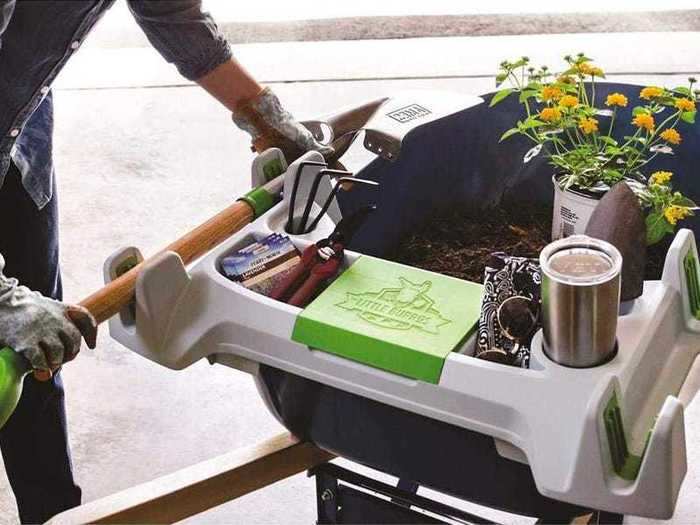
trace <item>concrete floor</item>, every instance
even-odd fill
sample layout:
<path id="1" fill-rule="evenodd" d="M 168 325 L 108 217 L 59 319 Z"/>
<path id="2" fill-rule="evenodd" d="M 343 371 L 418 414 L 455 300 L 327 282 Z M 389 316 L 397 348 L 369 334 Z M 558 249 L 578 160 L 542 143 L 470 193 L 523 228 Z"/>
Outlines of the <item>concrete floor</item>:
<path id="1" fill-rule="evenodd" d="M 105 258 L 120 246 L 136 245 L 147 255 L 225 206 L 248 188 L 250 155 L 247 138 L 232 125 L 226 112 L 196 87 L 139 88 L 137 84 L 116 88 L 94 85 L 79 90 L 75 78 L 56 93 L 56 157 L 59 182 L 65 287 L 68 300 L 77 301 L 101 285 L 101 266 Z M 106 330 L 102 330 L 97 351 L 86 351 L 65 370 L 71 438 L 77 477 L 83 488 L 86 502 L 225 452 L 263 440 L 282 429 L 266 411 L 250 378 L 231 369 L 199 363 L 182 372 L 172 372 L 146 361 L 110 340 Z M 441 78 L 339 82 L 324 81 L 276 84 L 275 89 L 294 114 L 320 114 L 349 103 L 408 88 L 437 88 L 482 93 L 493 88 L 491 76 L 479 75 L 468 78 L 449 79 Z M 189 520 L 198 523 L 313 523 L 315 516 L 313 485 L 303 474 Z M 700 522 L 700 471 L 694 468 L 700 460 L 700 403 L 687 407 L 686 419 L 690 466 L 673 523 Z M 15 524 L 14 503 L 3 474 L 0 478 L 0 525 Z M 645 80 L 677 85 L 685 75 L 670 77 L 645 76 Z M 507 518 L 495 513 L 490 516 L 513 523 L 526 523 L 531 520 Z M 361 72 L 363 76 L 377 75 L 377 70 Z M 636 81 L 636 76 L 618 78 Z M 463 67 L 469 77 L 469 63 Z M 107 73 L 117 78 L 119 71 Z M 659 71 L 653 68 L 636 71 Z"/>

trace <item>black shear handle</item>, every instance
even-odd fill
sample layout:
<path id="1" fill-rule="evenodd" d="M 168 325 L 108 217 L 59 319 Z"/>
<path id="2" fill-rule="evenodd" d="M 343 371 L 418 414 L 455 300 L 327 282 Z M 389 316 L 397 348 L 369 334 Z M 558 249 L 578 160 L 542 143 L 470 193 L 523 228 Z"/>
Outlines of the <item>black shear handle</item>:
<path id="1" fill-rule="evenodd" d="M 378 208 L 374 205 L 368 205 L 360 208 L 348 216 L 343 217 L 329 237 L 323 241 L 329 245 L 334 243 L 338 243 L 344 247 L 348 245 L 354 235 L 363 225 L 366 221 L 369 215 Z"/>

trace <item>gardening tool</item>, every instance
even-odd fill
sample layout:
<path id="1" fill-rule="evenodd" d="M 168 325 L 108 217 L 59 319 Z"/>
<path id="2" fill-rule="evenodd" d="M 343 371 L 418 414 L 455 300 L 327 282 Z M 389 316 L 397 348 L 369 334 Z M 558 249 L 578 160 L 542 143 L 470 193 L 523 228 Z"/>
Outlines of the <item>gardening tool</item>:
<path id="1" fill-rule="evenodd" d="M 591 215 L 585 230 L 586 235 L 608 242 L 617 248 L 621 253 L 623 260 L 621 272 L 621 303 L 631 301 L 642 295 L 645 271 L 647 245 L 646 240 L 646 232 L 645 217 L 639 200 L 629 185 L 623 181 L 614 185 L 601 199 Z"/>
<path id="2" fill-rule="evenodd" d="M 366 149 L 389 161 L 395 161 L 400 154 L 403 142 L 407 135 L 415 129 L 480 103 L 480 99 L 443 91 L 423 90 L 407 90 L 390 97 L 384 97 L 367 103 L 350 110 L 342 110 L 324 118 L 302 121 L 303 125 L 308 128 L 319 142 L 332 146 L 335 152 L 326 159 L 331 167 L 345 153 L 362 131 L 364 132 L 363 144 Z"/>
<path id="3" fill-rule="evenodd" d="M 279 176 L 266 184 L 253 190 L 230 206 L 166 247 L 158 253 L 171 252 L 178 254 L 184 264 L 188 264 L 231 236 L 270 208 L 279 198 L 285 177 Z M 113 281 L 79 303 L 93 314 L 98 323 L 102 323 L 117 313 L 132 300 L 136 281 L 146 260 L 130 269 Z M 0 429 L 14 411 L 22 391 L 23 379 L 32 369 L 26 358 L 6 347 L 0 351 Z"/>
<path id="4" fill-rule="evenodd" d="M 310 161 L 301 161 L 299 164 L 294 175 L 294 179 L 288 207 L 288 218 L 285 228 L 288 233 L 298 233 L 294 223 L 294 213 L 296 206 L 296 198 L 300 182 L 304 169 L 308 166 L 314 166 L 327 168 L 327 164 L 324 162 Z"/>
<path id="5" fill-rule="evenodd" d="M 379 186 L 378 182 L 366 179 L 362 179 L 354 177 L 339 177 L 317 216 L 303 233 L 308 233 L 314 230 L 324 215 L 325 215 L 334 199 L 337 195 L 340 189 L 350 190 L 354 184 L 363 184 L 369 186 Z"/>
<path id="6" fill-rule="evenodd" d="M 311 186 L 300 222 L 296 231 L 297 234 L 301 234 L 306 233 L 306 226 L 321 180 L 326 176 L 332 177 L 335 176 L 346 176 L 344 177 L 352 176 L 352 173 L 344 170 L 328 169 L 321 169 L 315 176 Z M 294 204 L 290 202 L 290 207 Z"/>
<path id="7" fill-rule="evenodd" d="M 367 206 L 341 220 L 329 237 L 307 247 L 302 254 L 301 261 L 297 264 L 286 278 L 281 281 L 274 287 L 269 296 L 274 299 L 286 302 L 294 306 L 303 307 L 314 297 L 323 283 L 337 274 L 342 263 L 345 246 L 349 243 L 353 235 L 362 225 L 369 214 L 375 210 L 376 206 Z"/>

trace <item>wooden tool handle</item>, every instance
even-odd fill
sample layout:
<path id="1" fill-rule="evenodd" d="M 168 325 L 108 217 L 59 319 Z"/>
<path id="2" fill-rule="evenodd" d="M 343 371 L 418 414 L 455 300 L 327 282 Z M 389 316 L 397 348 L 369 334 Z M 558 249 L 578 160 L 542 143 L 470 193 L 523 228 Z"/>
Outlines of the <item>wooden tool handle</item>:
<path id="1" fill-rule="evenodd" d="M 184 264 L 188 264 L 225 240 L 251 222 L 254 218 L 254 211 L 250 204 L 244 201 L 238 201 L 163 249 L 160 253 L 170 251 L 177 253 L 182 259 Z M 151 259 L 147 259 L 79 303 L 89 310 L 100 324 L 119 312 L 133 297 L 136 281 L 142 268 Z"/>

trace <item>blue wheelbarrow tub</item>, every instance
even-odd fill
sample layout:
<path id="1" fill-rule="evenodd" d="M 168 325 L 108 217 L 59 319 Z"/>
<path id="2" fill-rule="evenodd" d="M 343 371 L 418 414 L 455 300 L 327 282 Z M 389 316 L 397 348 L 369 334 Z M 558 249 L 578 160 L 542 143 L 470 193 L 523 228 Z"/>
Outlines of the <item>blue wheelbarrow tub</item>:
<path id="1" fill-rule="evenodd" d="M 357 395 L 341 391 L 270 367 L 262 366 L 259 384 L 278 418 L 291 432 L 341 456 L 376 469 L 473 502 L 515 513 L 561 522 L 588 510 L 539 495 L 528 465 L 500 457 L 491 437 L 407 412 Z M 357 175 L 382 182 L 379 190 L 358 189 L 342 195 L 341 208 L 347 214 L 370 201 L 379 207 L 353 241 L 351 248 L 359 252 L 382 257 L 389 255 L 403 237 L 438 214 L 456 210 L 483 210 L 501 202 L 551 205 L 553 194 L 551 179 L 552 169 L 542 154 L 525 165 L 522 158 L 532 145 L 523 137 L 514 137 L 503 143 L 498 141 L 503 132 L 524 116 L 515 96 L 492 108 L 487 107 L 491 95 L 485 95 L 487 103 L 416 129 L 406 137 L 400 157 L 393 163 L 378 158 Z M 648 173 L 661 169 L 674 172 L 673 185 L 694 201 L 700 201 L 700 181 L 695 170 L 700 158 L 700 131 L 698 126 L 682 125 L 683 142 L 672 155 L 660 155 L 648 167 Z M 625 93 L 631 103 L 618 114 L 618 122 L 630 122 L 632 109 L 638 102 L 639 86 L 619 84 L 598 84 L 598 100 L 604 100 L 609 92 Z M 697 233 L 700 218 L 690 218 L 682 224 Z M 619 136 L 633 133 L 632 125 L 618 127 Z"/>

